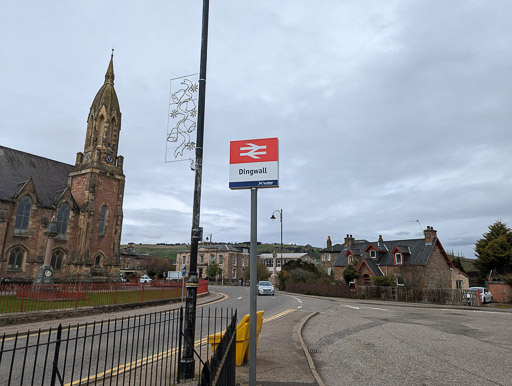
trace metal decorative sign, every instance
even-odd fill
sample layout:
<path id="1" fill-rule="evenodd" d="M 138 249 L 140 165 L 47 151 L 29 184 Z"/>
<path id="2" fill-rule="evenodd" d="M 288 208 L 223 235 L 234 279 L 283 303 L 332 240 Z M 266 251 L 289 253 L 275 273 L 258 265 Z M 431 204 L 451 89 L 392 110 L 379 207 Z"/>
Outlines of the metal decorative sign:
<path id="1" fill-rule="evenodd" d="M 230 172 L 229 185 L 230 189 L 265 188 L 274 188 L 279 187 L 279 143 L 278 138 L 268 138 L 264 139 L 260 139 L 237 141 L 230 141 Z"/>
<path id="2" fill-rule="evenodd" d="M 197 74 L 193 74 L 187 76 L 171 79 L 170 86 L 169 109 L 166 148 L 166 155 L 165 162 L 169 162 L 189 160 L 193 161 L 195 158 L 195 150 L 196 146 L 195 141 L 197 125 L 197 103 L 198 91 Z"/>

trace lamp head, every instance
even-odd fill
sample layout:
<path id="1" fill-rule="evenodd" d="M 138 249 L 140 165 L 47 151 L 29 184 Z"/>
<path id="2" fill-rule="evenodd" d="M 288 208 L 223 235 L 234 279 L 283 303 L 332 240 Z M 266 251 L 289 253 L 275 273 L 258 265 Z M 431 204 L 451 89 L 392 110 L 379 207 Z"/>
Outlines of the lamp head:
<path id="1" fill-rule="evenodd" d="M 276 218 L 273 213 L 270 219 L 272 220 L 276 220 Z"/>

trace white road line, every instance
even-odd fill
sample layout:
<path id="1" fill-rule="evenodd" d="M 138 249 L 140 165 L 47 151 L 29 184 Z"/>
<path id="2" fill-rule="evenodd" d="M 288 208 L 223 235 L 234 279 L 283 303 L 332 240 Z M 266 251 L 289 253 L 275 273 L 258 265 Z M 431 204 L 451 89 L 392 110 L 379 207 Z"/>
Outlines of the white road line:
<path id="1" fill-rule="evenodd" d="M 345 307 L 358 310 L 361 308 L 353 306 L 345 305 Z"/>
<path id="2" fill-rule="evenodd" d="M 370 309 L 377 310 L 385 311 L 389 311 L 390 310 L 374 307 L 370 307 Z"/>
<path id="3" fill-rule="evenodd" d="M 241 296 L 236 299 L 238 300 L 242 299 L 242 296 Z"/>

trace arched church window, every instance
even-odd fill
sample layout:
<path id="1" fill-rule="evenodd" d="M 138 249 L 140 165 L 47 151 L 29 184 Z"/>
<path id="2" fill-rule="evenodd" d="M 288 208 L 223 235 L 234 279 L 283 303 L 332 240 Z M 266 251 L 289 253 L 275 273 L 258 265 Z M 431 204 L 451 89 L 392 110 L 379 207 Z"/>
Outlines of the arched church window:
<path id="1" fill-rule="evenodd" d="M 51 262 L 51 266 L 52 266 L 54 270 L 61 270 L 63 265 L 63 261 L 65 256 L 65 252 L 60 249 L 56 250 L 52 252 Z"/>
<path id="2" fill-rule="evenodd" d="M 97 266 L 97 267 L 101 265 L 101 255 L 97 255 L 95 259 L 95 266 Z"/>
<path id="3" fill-rule="evenodd" d="M 115 132 L 116 123 L 115 119 L 116 118 L 112 119 L 109 126 L 107 130 L 106 139 L 106 144 L 108 147 L 112 147 L 113 136 Z"/>
<path id="4" fill-rule="evenodd" d="M 26 253 L 24 249 L 20 247 L 16 247 L 12 249 L 11 249 L 8 256 L 8 267 L 6 267 L 10 270 L 21 270 L 23 265 L 25 254 Z"/>
<path id="5" fill-rule="evenodd" d="M 69 206 L 67 203 L 63 203 L 59 208 L 58 210 L 57 219 L 57 227 L 58 237 L 61 238 L 65 238 L 67 230 L 69 215 Z"/>
<path id="6" fill-rule="evenodd" d="M 15 224 L 14 233 L 24 233 L 28 232 L 28 229 L 30 217 L 32 201 L 29 195 L 25 195 L 18 204 Z"/>
<path id="7" fill-rule="evenodd" d="M 101 209 L 100 219 L 99 228 L 99 233 L 100 235 L 104 235 L 105 233 L 105 224 L 106 220 L 107 206 L 105 205 L 103 205 Z"/>
<path id="8" fill-rule="evenodd" d="M 99 122 L 99 137 L 100 145 L 104 144 L 103 143 L 103 141 L 104 131 L 105 121 L 103 116 L 101 116 Z"/>

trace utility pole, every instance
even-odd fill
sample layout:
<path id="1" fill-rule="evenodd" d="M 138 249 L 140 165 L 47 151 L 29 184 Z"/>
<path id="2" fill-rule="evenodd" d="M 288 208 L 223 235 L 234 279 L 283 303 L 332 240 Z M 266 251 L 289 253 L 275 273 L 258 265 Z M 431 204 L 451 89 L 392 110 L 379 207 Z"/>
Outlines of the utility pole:
<path id="1" fill-rule="evenodd" d="M 200 227 L 200 209 L 201 193 L 204 128 L 205 98 L 207 57 L 208 24 L 209 4 L 209 0 L 203 0 L 202 25 L 200 66 L 198 108 L 196 149 L 195 176 L 192 228 L 191 235 L 191 247 L 189 277 L 186 284 L 187 292 L 185 311 L 184 342 L 184 349 L 180 364 L 181 368 L 181 379 L 189 379 L 194 377 L 195 364 L 194 353 L 197 290 L 198 286 L 197 260 L 198 250 L 198 244 L 202 237 L 202 231 Z"/>

